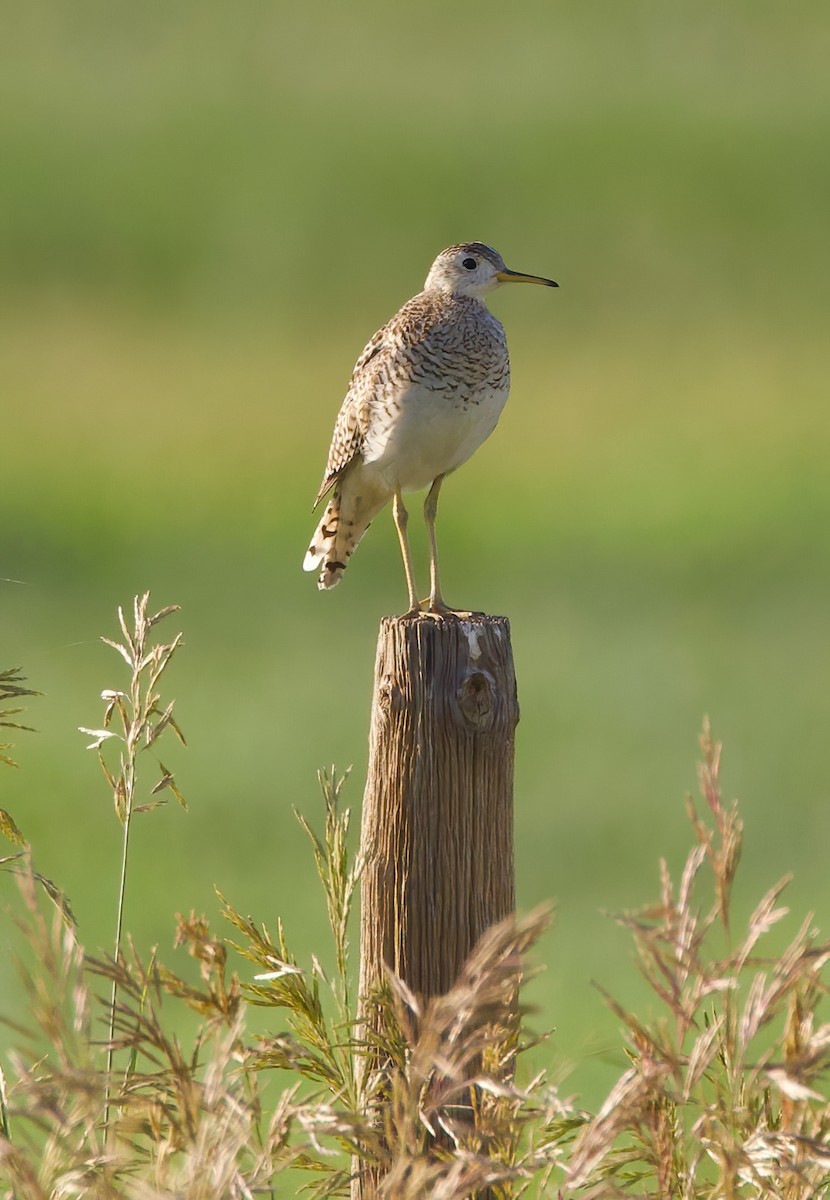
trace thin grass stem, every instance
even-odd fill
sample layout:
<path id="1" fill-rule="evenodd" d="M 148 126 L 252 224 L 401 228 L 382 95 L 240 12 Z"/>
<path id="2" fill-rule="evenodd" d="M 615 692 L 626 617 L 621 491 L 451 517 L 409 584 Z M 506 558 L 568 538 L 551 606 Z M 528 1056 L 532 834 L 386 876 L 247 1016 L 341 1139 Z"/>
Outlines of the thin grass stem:
<path id="1" fill-rule="evenodd" d="M 132 813 L 135 771 L 133 763 L 124 774 L 126 787 L 119 886 L 116 919 L 116 926 L 113 957 L 116 963 L 120 961 L 125 903 Z M 115 975 L 112 982 L 108 1028 L 104 1117 L 105 1129 L 109 1124 L 110 1102 L 111 1098 L 118 985 Z"/>

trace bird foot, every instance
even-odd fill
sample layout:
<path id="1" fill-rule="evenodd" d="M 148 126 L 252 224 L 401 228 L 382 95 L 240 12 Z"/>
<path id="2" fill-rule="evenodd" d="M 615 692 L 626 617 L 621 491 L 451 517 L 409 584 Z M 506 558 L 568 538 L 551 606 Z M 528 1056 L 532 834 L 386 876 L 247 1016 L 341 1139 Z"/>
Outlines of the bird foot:
<path id="1" fill-rule="evenodd" d="M 438 597 L 430 597 L 421 602 L 420 608 L 425 614 L 440 618 L 453 617 L 463 617 L 469 615 L 468 611 L 455 609 L 447 605 L 440 596 Z"/>
<path id="2" fill-rule="evenodd" d="M 421 601 L 413 603 L 408 610 L 402 616 L 403 620 L 422 616 L 434 618 L 438 620 L 451 618 L 462 619 L 485 615 L 479 611 L 456 609 L 443 602 L 441 598 L 428 597 Z"/>

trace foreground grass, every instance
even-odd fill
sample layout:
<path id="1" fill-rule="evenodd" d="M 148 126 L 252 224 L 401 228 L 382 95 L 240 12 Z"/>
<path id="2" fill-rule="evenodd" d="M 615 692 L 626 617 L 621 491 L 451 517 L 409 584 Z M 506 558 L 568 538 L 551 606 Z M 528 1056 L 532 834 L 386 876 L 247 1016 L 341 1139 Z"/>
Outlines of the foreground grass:
<path id="1" fill-rule="evenodd" d="M 157 743 L 179 728 L 158 689 L 180 637 L 159 641 L 154 627 L 175 610 L 152 612 L 143 596 L 111 645 L 127 663 L 127 685 L 103 690 L 104 718 L 91 734 L 125 837 L 117 905 L 119 932 L 113 956 L 85 955 L 75 919 L 60 890 L 34 870 L 28 845 L 2 860 L 20 876 L 28 1017 L 0 1071 L 0 1155 L 13 1197 L 36 1200 L 51 1196 L 147 1197 L 289 1195 L 300 1185 L 318 1197 L 348 1195 L 355 1171 L 363 1180 L 361 1194 L 402 1200 L 549 1195 L 597 1200 L 628 1195 L 763 1197 L 812 1200 L 830 1187 L 830 1105 L 820 1089 L 830 1063 L 830 1028 L 818 1021 L 830 945 L 820 942 L 809 917 L 778 955 L 769 934 L 788 914 L 780 902 L 788 876 L 765 892 L 744 922 L 733 902 L 744 837 L 737 805 L 723 802 L 719 777 L 720 748 L 704 728 L 699 776 L 703 807 L 686 802 L 695 840 L 677 883 L 661 860 L 659 900 L 616 918 L 631 934 L 656 1016 L 642 1015 L 607 994 L 608 1005 L 623 1029 L 627 1066 L 595 1114 L 578 1105 L 540 1072 L 528 1078 L 526 1012 L 514 1003 L 548 915 L 508 920 L 485 935 L 450 993 L 423 1006 L 394 975 L 366 1003 L 374 1015 L 366 1041 L 352 995 L 349 926 L 361 866 L 348 853 L 349 813 L 340 806 L 341 781 L 324 774 L 325 828 L 319 837 L 303 819 L 324 889 L 333 945 L 329 974 L 316 954 L 289 949 L 281 920 L 274 931 L 222 901 L 235 932 L 231 946 L 195 914 L 178 918 L 176 940 L 198 964 L 198 980 L 163 966 L 155 952 L 147 960 L 120 939 L 129 830 L 133 817 L 156 810 L 167 789 L 181 799 L 171 771 L 150 769 Z M 175 1030 L 177 1006 L 197 1013 L 197 1028 L 184 1042 Z M 245 1000 L 268 1014 L 259 1036 L 246 1030 Z M 5 811 L 0 828 L 18 846 L 23 834 Z M 100 998 L 101 980 L 112 986 L 109 1001 Z M 24 681 L 8 675 L 18 697 Z"/>

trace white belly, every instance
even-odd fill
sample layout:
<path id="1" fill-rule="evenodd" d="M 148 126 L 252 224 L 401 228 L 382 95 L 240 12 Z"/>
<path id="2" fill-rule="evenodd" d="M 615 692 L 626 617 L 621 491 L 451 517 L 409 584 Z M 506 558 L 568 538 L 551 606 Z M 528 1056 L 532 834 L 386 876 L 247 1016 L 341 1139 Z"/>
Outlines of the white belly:
<path id="1" fill-rule="evenodd" d="M 364 446 L 363 459 L 381 474 L 392 490 L 399 485 L 402 491 L 414 491 L 430 486 L 434 479 L 458 468 L 471 456 L 493 431 L 508 397 L 509 389 L 481 388 L 466 403 L 443 392 L 415 386 L 392 411 L 376 419 Z"/>

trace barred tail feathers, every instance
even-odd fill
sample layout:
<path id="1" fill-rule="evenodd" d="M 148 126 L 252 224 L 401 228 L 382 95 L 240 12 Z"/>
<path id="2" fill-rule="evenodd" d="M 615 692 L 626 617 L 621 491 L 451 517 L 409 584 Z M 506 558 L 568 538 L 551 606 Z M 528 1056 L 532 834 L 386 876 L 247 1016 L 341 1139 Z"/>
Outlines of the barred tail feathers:
<path id="1" fill-rule="evenodd" d="M 352 489 L 347 486 L 344 490 L 339 485 L 332 494 L 306 554 L 303 564 L 304 571 L 312 571 L 323 565 L 317 584 L 321 590 L 333 589 L 339 582 L 354 550 L 374 517 L 389 497 L 375 494 L 354 495 Z"/>

